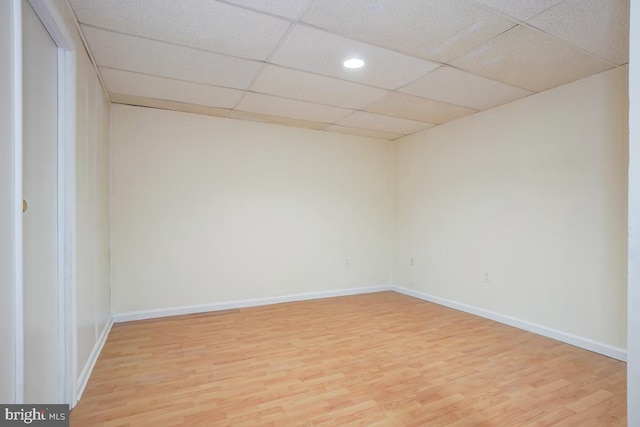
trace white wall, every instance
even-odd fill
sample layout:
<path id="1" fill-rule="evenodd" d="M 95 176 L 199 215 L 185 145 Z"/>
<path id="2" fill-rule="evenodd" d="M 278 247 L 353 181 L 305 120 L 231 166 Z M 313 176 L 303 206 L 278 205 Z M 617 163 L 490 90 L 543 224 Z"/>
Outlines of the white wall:
<path id="1" fill-rule="evenodd" d="M 78 76 L 77 97 L 78 114 L 77 119 L 76 183 L 77 221 L 76 305 L 77 309 L 77 349 L 79 380 L 84 381 L 83 372 L 98 354 L 93 354 L 102 336 L 110 326 L 111 312 L 109 218 L 109 136 L 110 104 L 103 91 L 93 67 L 87 56 L 83 55 L 77 61 Z"/>
<path id="2" fill-rule="evenodd" d="M 14 403 L 14 319 L 15 313 L 13 309 L 14 294 L 13 290 L 14 282 L 13 232 L 14 228 L 13 219 L 14 212 L 13 189 L 14 181 L 13 156 L 13 76 L 12 1 L 1 1 L 0 6 L 0 182 L 0 291 L 2 296 L 0 300 L 0 344 L 0 378 L 0 402 L 7 403 Z"/>
<path id="3" fill-rule="evenodd" d="M 631 2 L 631 19 L 629 86 L 630 109 L 629 114 L 629 161 L 629 209 L 628 213 L 629 223 L 628 258 L 628 352 L 627 381 L 628 391 L 627 395 L 628 425 L 632 427 L 640 426 L 640 120 L 640 65 L 640 5 L 636 2 Z"/>
<path id="4" fill-rule="evenodd" d="M 627 158 L 627 68 L 623 67 L 395 141 L 395 237 L 394 283 L 425 294 L 490 311 L 619 349 L 626 348 L 626 286 Z M 485 272 L 489 273 L 489 284 L 483 281 Z M 414 257 L 414 266 L 409 265 L 409 257 Z"/>
<path id="5" fill-rule="evenodd" d="M 391 231 L 391 144 L 387 141 L 272 125 L 120 105 L 112 105 L 112 235 L 114 312 L 125 313 L 389 284 L 390 279 Z"/>

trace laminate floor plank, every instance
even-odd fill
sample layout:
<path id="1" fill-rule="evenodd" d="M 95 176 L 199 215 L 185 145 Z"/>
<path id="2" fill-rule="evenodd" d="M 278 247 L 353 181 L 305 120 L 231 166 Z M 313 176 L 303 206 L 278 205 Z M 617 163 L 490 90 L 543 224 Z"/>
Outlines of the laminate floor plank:
<path id="1" fill-rule="evenodd" d="M 626 426 L 626 363 L 479 317 L 392 292 L 368 294 L 297 302 L 115 324 L 80 401 L 71 414 L 72 427 L 240 426 L 350 426 Z"/>

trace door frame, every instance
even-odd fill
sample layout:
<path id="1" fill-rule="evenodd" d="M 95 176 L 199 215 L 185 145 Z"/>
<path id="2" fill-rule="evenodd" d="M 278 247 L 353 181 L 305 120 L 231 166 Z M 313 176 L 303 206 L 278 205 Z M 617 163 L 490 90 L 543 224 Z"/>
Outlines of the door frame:
<path id="1" fill-rule="evenodd" d="M 22 87 L 22 5 L 21 0 L 12 0 L 11 8 L 12 12 L 12 36 L 13 40 L 12 53 L 12 72 L 13 76 L 12 93 L 12 100 L 13 118 L 12 122 L 13 168 L 13 228 L 13 279 L 14 329 L 13 333 L 14 363 L 14 403 L 22 403 L 24 399 L 24 332 L 23 309 L 23 257 L 22 182 L 22 142 L 23 126 Z"/>
<path id="2" fill-rule="evenodd" d="M 58 334 L 60 338 L 58 348 L 58 402 L 41 402 L 46 403 L 65 403 L 72 406 L 76 397 L 76 339 L 74 294 L 75 290 L 75 168 L 75 75 L 76 65 L 74 40 L 62 16 L 50 0 L 28 0 L 57 47 L 58 78 L 57 83 L 58 102 L 57 165 L 57 254 Z M 15 269 L 14 283 L 15 321 L 15 403 L 22 403 L 24 399 L 24 326 L 23 231 L 22 208 L 23 140 L 22 17 L 22 0 L 12 0 L 13 12 L 12 16 L 14 45 L 13 61 L 14 79 L 13 101 L 14 111 L 14 197 L 15 227 L 14 231 Z"/>
<path id="3" fill-rule="evenodd" d="M 640 113 L 640 85 L 638 81 L 640 73 L 640 3 L 632 1 L 630 5 L 630 40 L 628 85 L 629 83 L 629 113 L 628 117 L 629 135 L 628 217 L 628 250 L 627 329 L 627 417 L 628 425 L 632 426 L 640 424 L 640 385 L 637 380 L 640 374 L 640 198 L 639 194 L 640 186 L 640 126 L 637 119 L 631 120 Z"/>

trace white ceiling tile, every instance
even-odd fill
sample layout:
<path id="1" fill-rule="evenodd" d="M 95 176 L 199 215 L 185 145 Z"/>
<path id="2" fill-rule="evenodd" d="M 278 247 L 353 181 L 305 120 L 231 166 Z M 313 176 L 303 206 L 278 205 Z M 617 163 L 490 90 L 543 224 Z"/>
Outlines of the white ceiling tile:
<path id="1" fill-rule="evenodd" d="M 246 58 L 265 60 L 284 34 L 290 24 L 283 20 L 215 1 L 207 0 L 191 0 L 187 1 L 165 0 L 71 0 L 80 22 L 115 31 L 173 43 Z"/>
<path id="2" fill-rule="evenodd" d="M 167 100 L 157 99 L 125 94 L 112 93 L 110 92 L 109 94 L 111 101 L 118 104 L 122 104 L 139 106 L 191 113 L 213 116 L 220 117 L 228 117 L 232 110 L 223 108 L 205 106 Z"/>
<path id="3" fill-rule="evenodd" d="M 182 81 L 118 70 L 101 67 L 99 70 L 108 91 L 123 94 L 127 94 L 144 97 L 162 99 L 208 106 L 227 108 L 232 108 L 242 96 L 243 92 L 239 90 Z"/>
<path id="4" fill-rule="evenodd" d="M 444 66 L 409 84 L 399 90 L 403 92 L 452 104 L 464 106 L 480 110 L 491 108 L 532 94 L 532 92 L 489 79 L 450 67 Z"/>
<path id="5" fill-rule="evenodd" d="M 347 108 L 358 109 L 373 102 L 386 94 L 386 90 L 381 89 L 300 71 L 272 65 L 267 65 L 260 73 L 251 87 L 252 91 L 329 105 L 333 105 Z"/>
<path id="6" fill-rule="evenodd" d="M 537 16 L 528 23 L 561 39 L 619 65 L 629 62 L 629 0 L 567 0 L 557 6 Z"/>
<path id="7" fill-rule="evenodd" d="M 269 62 L 316 73 L 389 89 L 395 89 L 437 68 L 439 64 L 368 44 L 356 41 L 297 24 L 292 31 L 288 33 L 285 39 L 270 59 Z M 359 69 L 348 69 L 342 65 L 345 60 L 354 57 L 359 58 L 365 61 L 365 66 Z"/>
<path id="8" fill-rule="evenodd" d="M 328 125 L 326 123 L 322 123 L 310 121 L 302 120 L 270 115 L 234 110 L 229 116 L 229 118 L 259 122 L 264 123 L 277 124 L 286 126 L 290 126 L 308 128 L 319 130 L 325 129 Z"/>
<path id="9" fill-rule="evenodd" d="M 350 114 L 353 110 L 336 107 L 317 104 L 256 93 L 246 93 L 236 108 L 237 110 L 303 120 L 327 123 L 333 123 Z"/>
<path id="10" fill-rule="evenodd" d="M 482 4 L 519 20 L 524 21 L 564 0 L 473 0 L 476 2 Z"/>
<path id="11" fill-rule="evenodd" d="M 391 92 L 380 100 L 366 107 L 366 111 L 392 116 L 421 121 L 436 124 L 441 124 L 466 115 L 476 112 L 476 110 L 468 108 L 444 103 L 403 93 Z"/>
<path id="12" fill-rule="evenodd" d="M 69 0 L 82 25 L 88 48 L 96 60 L 112 100 L 151 107 L 237 118 L 392 139 L 459 117 L 585 77 L 628 62 L 629 0 Z M 354 70 L 343 69 L 342 62 L 352 55 L 366 60 L 365 68 Z"/>
<path id="13" fill-rule="evenodd" d="M 358 111 L 335 123 L 339 125 L 364 129 L 375 130 L 390 133 L 406 135 L 434 126 L 433 124 L 377 114 L 362 111 Z"/>
<path id="14" fill-rule="evenodd" d="M 188 81 L 235 88 L 247 88 L 261 66 L 261 62 L 230 57 L 200 50 L 182 47 L 132 36 L 125 35 L 95 28 L 83 26 L 82 28 L 98 66 L 120 69 Z"/>
<path id="15" fill-rule="evenodd" d="M 362 41 L 393 49 L 419 57 L 444 62 L 452 59 L 494 37 L 514 25 L 512 21 L 463 0 L 405 0 L 401 2 L 394 0 L 324 0 L 313 2 L 303 16 L 302 21 Z"/>
<path id="16" fill-rule="evenodd" d="M 285 17 L 296 21 L 304 12 L 312 0 L 226 0 L 227 2 L 276 15 Z"/>
<path id="17" fill-rule="evenodd" d="M 611 65 L 587 54 L 583 53 L 537 31 L 523 26 L 519 26 L 486 43 L 482 46 L 452 61 L 452 65 L 480 75 L 512 85 L 534 91 L 543 91 L 609 69 Z"/>
<path id="18" fill-rule="evenodd" d="M 405 135 L 392 133 L 370 130 L 350 127 L 337 125 L 328 125 L 324 130 L 332 132 L 355 135 L 376 138 L 389 140 L 393 140 L 401 137 Z"/>

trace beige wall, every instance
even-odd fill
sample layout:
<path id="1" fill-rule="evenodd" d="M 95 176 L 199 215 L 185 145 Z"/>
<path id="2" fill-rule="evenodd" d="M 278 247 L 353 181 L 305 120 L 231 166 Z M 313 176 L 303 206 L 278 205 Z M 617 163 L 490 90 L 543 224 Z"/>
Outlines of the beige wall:
<path id="1" fill-rule="evenodd" d="M 9 403 L 14 401 L 14 319 L 13 300 L 14 272 L 13 221 L 14 210 L 13 195 L 14 175 L 13 162 L 13 94 L 12 27 L 12 3 L 8 1 L 0 1 L 0 8 L 0 237 L 0 292 L 2 296 L 0 300 L 0 354 L 0 402 Z"/>
<path id="2" fill-rule="evenodd" d="M 391 144 L 381 141 L 305 130 L 119 105 L 112 106 L 112 232 L 115 313 L 126 313 L 389 284 L 389 258 L 393 258 L 393 285 L 478 308 L 618 349 L 626 349 L 626 119 L 627 67 L 623 67 L 402 139 Z M 389 158 L 395 163 L 392 178 Z M 388 228 L 394 218 L 395 232 Z"/>
<path id="3" fill-rule="evenodd" d="M 120 313 L 218 303 L 388 284 L 390 279 L 391 215 L 391 145 L 387 141 L 301 129 L 120 105 L 112 105 L 112 232 L 114 311 Z"/>
<path id="4" fill-rule="evenodd" d="M 394 283 L 433 296 L 480 308 L 618 348 L 626 348 L 626 279 L 627 135 L 626 118 L 627 70 L 623 67 L 404 138 L 395 143 L 395 240 Z M 489 283 L 484 282 L 484 273 L 489 272 Z"/>

